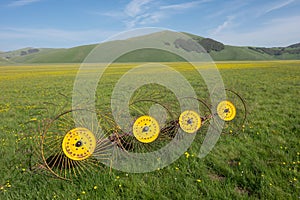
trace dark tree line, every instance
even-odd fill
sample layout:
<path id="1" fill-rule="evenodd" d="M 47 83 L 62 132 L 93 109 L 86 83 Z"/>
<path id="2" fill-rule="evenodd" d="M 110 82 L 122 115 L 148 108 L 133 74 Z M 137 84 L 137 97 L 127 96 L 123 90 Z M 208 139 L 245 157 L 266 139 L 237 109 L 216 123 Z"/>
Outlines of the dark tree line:
<path id="1" fill-rule="evenodd" d="M 212 51 L 220 51 L 224 49 L 224 44 L 222 43 L 209 38 L 205 38 L 198 42 L 198 43 L 203 46 L 203 47 L 208 53 Z"/>
<path id="2" fill-rule="evenodd" d="M 207 51 L 208 53 L 212 51 L 220 51 L 224 49 L 224 44 L 221 43 L 217 41 L 213 40 L 209 38 L 203 38 L 205 39 L 199 38 L 195 38 L 186 40 L 182 39 L 178 39 L 174 41 L 174 44 L 176 48 L 181 48 L 189 52 L 191 51 L 195 51 L 199 53 Z M 198 42 L 201 45 L 197 45 Z M 196 43 L 195 43 L 196 40 L 197 43 Z"/>
<path id="3" fill-rule="evenodd" d="M 24 56 L 28 54 L 35 53 L 39 52 L 39 49 L 29 49 L 26 51 L 22 51 L 20 52 L 20 56 Z"/>

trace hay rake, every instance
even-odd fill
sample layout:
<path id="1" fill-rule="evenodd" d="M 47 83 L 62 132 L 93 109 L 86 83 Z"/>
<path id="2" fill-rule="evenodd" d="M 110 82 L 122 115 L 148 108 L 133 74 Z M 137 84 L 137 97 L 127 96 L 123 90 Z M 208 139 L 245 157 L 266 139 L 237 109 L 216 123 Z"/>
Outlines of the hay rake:
<path id="1" fill-rule="evenodd" d="M 223 99 L 216 105 L 212 105 L 201 99 L 192 97 L 183 97 L 187 101 L 198 102 L 201 114 L 194 110 L 187 110 L 181 111 L 176 103 L 172 101 L 163 101 L 161 96 L 154 97 L 154 95 L 136 95 L 129 104 L 130 111 L 133 116 L 132 120 L 128 121 L 130 130 L 125 132 L 113 119 L 111 111 L 104 109 L 100 109 L 96 111 L 92 111 L 82 108 L 69 110 L 62 112 L 51 119 L 44 120 L 37 134 L 37 143 L 34 144 L 41 157 L 41 161 L 37 166 L 49 172 L 56 177 L 61 179 L 70 180 L 101 169 L 102 162 L 109 162 L 113 156 L 119 156 L 114 154 L 114 150 L 118 149 L 124 152 L 131 152 L 138 153 L 153 152 L 167 144 L 172 140 L 180 137 L 177 130 L 181 129 L 185 134 L 196 134 L 216 116 L 225 123 L 223 130 L 223 134 L 238 134 L 246 120 L 247 114 L 247 110 L 245 101 L 239 94 L 232 90 L 226 89 L 227 99 Z M 163 120 L 156 114 L 148 111 L 155 105 L 159 108 L 165 110 Z M 94 116 L 87 120 L 86 115 Z"/>

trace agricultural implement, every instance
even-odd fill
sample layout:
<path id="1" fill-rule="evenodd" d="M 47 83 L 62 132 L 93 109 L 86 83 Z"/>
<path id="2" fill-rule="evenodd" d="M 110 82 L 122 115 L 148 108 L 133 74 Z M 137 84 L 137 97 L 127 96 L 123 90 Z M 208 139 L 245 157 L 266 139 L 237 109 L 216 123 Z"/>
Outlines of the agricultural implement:
<path id="1" fill-rule="evenodd" d="M 91 111 L 83 108 L 73 109 L 63 112 L 50 119 L 44 120 L 38 132 L 38 136 L 35 144 L 35 151 L 42 157 L 41 162 L 35 165 L 35 168 L 41 169 L 58 178 L 68 180 L 74 179 L 99 168 L 104 163 L 109 163 L 116 159 L 119 155 L 114 152 L 122 152 L 124 155 L 134 153 L 148 153 L 158 150 L 172 141 L 181 142 L 181 138 L 185 136 L 201 134 L 201 129 L 216 119 L 223 122 L 222 133 L 233 135 L 241 132 L 247 116 L 247 108 L 244 100 L 239 94 L 232 90 L 226 89 L 227 99 L 220 100 L 217 105 L 211 105 L 201 98 L 187 97 L 183 98 L 187 101 L 195 101 L 200 107 L 201 113 L 194 110 L 189 110 L 179 111 L 171 105 L 161 101 L 160 98 L 153 99 L 149 98 L 138 98 L 132 101 L 129 106 L 134 116 L 134 120 L 128 122 L 129 131 L 124 131 L 113 119 L 111 113 L 100 109 Z M 146 112 L 143 106 L 147 104 L 165 109 L 165 116 L 161 117 L 153 112 Z M 85 118 L 86 113 L 98 117 L 92 120 L 96 123 L 92 123 Z M 218 123 L 214 123 L 215 128 L 218 129 Z"/>

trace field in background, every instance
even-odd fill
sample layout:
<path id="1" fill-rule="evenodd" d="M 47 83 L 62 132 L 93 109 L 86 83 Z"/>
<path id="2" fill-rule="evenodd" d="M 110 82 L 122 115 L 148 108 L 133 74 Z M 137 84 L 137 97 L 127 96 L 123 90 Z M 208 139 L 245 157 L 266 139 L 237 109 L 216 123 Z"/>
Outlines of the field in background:
<path id="1" fill-rule="evenodd" d="M 211 198 L 215 199 L 226 198 L 233 199 L 237 198 L 294 199 L 299 198 L 300 188 L 299 180 L 300 158 L 299 140 L 300 120 L 299 102 L 300 88 L 300 61 L 270 61 L 266 62 L 223 62 L 217 63 L 226 87 L 235 90 L 245 98 L 249 109 L 248 119 L 243 131 L 236 135 L 223 134 L 210 154 L 201 160 L 197 156 L 200 144 L 196 144 L 203 139 L 205 132 L 200 130 L 194 143 L 180 159 L 164 169 L 159 169 L 154 172 L 142 174 L 130 174 L 113 170 L 101 165 L 97 174 L 81 178 L 73 182 L 58 180 L 30 171 L 26 152 L 30 151 L 28 147 L 23 145 L 32 141 L 31 135 L 34 130 L 28 128 L 29 121 L 34 122 L 45 116 L 51 116 L 50 112 L 44 113 L 45 102 L 53 114 L 61 109 L 70 107 L 74 79 L 80 64 L 63 64 L 16 66 L 0 66 L 0 194 L 0 199 L 170 199 L 188 199 Z M 113 84 L 124 72 L 130 68 L 131 64 L 122 64 L 111 70 L 103 81 L 105 87 L 103 96 L 108 100 Z M 184 65 L 176 63 L 168 63 L 176 68 L 199 90 L 193 70 L 185 70 Z M 200 97 L 206 98 L 206 94 L 199 92 Z"/>

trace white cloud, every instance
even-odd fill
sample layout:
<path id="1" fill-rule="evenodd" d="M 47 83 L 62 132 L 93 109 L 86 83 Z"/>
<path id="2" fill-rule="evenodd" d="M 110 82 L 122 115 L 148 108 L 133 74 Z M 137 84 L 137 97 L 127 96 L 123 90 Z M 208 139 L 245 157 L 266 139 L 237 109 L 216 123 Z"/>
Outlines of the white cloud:
<path id="1" fill-rule="evenodd" d="M 245 9 L 247 5 L 243 5 L 244 9 L 239 9 L 232 15 L 225 11 L 218 17 L 227 16 L 224 21 L 214 28 L 214 29 L 207 32 L 208 33 L 207 37 L 213 38 L 226 44 L 242 46 L 264 46 L 268 47 L 275 46 L 287 46 L 287 45 L 300 42 L 300 30 L 299 26 L 300 16 L 297 14 L 293 16 L 274 15 L 272 19 L 262 16 L 264 15 L 283 8 L 293 3 L 295 0 L 288 0 L 284 2 L 271 3 L 263 3 L 259 6 L 253 7 L 249 7 L 249 9 Z"/>
<path id="2" fill-rule="evenodd" d="M 164 10 L 166 9 L 170 10 L 168 9 L 177 10 L 183 10 L 192 8 L 198 5 L 198 4 L 210 1 L 211 0 L 204 0 L 202 1 L 195 1 L 189 2 L 178 4 L 174 4 L 170 5 L 160 6 L 160 9 Z"/>
<path id="3" fill-rule="evenodd" d="M 216 35 L 228 28 L 232 23 L 232 22 L 235 17 L 233 16 L 228 16 L 226 20 L 220 25 L 215 29 L 212 31 L 212 35 Z"/>
<path id="4" fill-rule="evenodd" d="M 122 12 L 115 11 L 111 11 L 104 13 L 93 13 L 98 14 L 104 16 L 111 17 L 120 20 L 125 24 L 128 29 L 136 27 L 139 25 L 151 25 L 159 22 L 163 19 L 171 16 L 181 11 L 187 10 L 193 8 L 202 3 L 208 2 L 212 0 L 193 1 L 179 4 L 159 5 L 163 3 L 162 1 L 148 0 L 132 0 L 124 7 Z"/>
<path id="5" fill-rule="evenodd" d="M 157 23 L 166 16 L 163 13 L 159 12 L 154 12 L 152 13 L 147 13 L 139 15 L 134 18 L 132 18 L 126 21 L 124 21 L 126 25 L 127 28 L 133 28 L 139 25 L 147 25 Z"/>
<path id="6" fill-rule="evenodd" d="M 9 50 L 17 48 L 11 44 L 11 40 L 17 41 L 19 47 L 29 46 L 42 47 L 70 47 L 87 44 L 94 43 L 99 43 L 108 37 L 117 33 L 113 31 L 105 31 L 96 29 L 90 30 L 75 30 L 51 29 L 50 28 L 46 29 L 42 29 L 20 28 L 9 27 L 7 28 L 0 28 L 0 50 Z"/>
<path id="7" fill-rule="evenodd" d="M 41 1 L 42 0 L 18 0 L 14 1 L 7 5 L 10 7 L 18 7 L 27 5 Z"/>
<path id="8" fill-rule="evenodd" d="M 263 3 L 259 6 L 255 7 L 257 8 L 253 8 L 249 11 L 251 11 L 253 15 L 254 16 L 257 18 L 261 17 L 267 14 L 270 14 L 275 11 L 282 9 L 287 6 L 293 3 L 296 0 L 284 0 L 280 2 L 278 2 L 278 1 L 274 3 L 274 1 L 270 1 L 270 2 Z"/>
<path id="9" fill-rule="evenodd" d="M 278 18 L 274 19 L 267 23 L 263 27 L 255 29 L 249 30 L 246 32 L 242 32 L 238 30 L 228 30 L 218 34 L 214 35 L 214 39 L 218 40 L 227 44 L 245 46 L 268 46 L 266 47 L 275 46 L 287 46 L 287 45 L 300 42 L 300 30 L 299 26 L 300 16 L 291 16 L 293 17 Z"/>
<path id="10" fill-rule="evenodd" d="M 287 1 L 283 1 L 275 5 L 274 5 L 270 8 L 265 11 L 264 14 L 277 10 L 282 8 L 294 2 L 294 0 L 289 0 Z"/>
<path id="11" fill-rule="evenodd" d="M 140 23 L 141 25 L 145 25 L 150 24 L 157 23 L 166 16 L 161 12 L 155 12 L 153 13 L 152 13 L 146 17 L 141 20 Z"/>
<path id="12" fill-rule="evenodd" d="M 249 10 L 248 5 L 249 7 L 249 2 L 245 1 L 238 0 L 235 0 L 231 1 L 224 1 L 223 4 L 218 5 L 223 8 L 221 9 L 216 8 L 206 16 L 209 19 L 218 18 L 216 19 L 223 18 L 224 18 L 224 16 L 232 15 L 234 13 L 235 16 L 242 12 L 242 13 L 246 13 L 246 10 Z M 252 10 L 251 11 L 252 13 Z"/>
<path id="13" fill-rule="evenodd" d="M 124 18 L 126 16 L 124 12 L 118 11 L 101 12 L 100 12 L 91 11 L 87 13 L 90 13 L 88 14 L 103 16 L 114 18 L 118 19 L 120 18 Z"/>
<path id="14" fill-rule="evenodd" d="M 147 4 L 148 4 L 153 0 L 133 0 L 128 4 L 127 5 L 124 11 L 128 16 L 133 17 L 134 17 L 140 14 L 145 12 L 146 9 L 147 11 Z"/>

